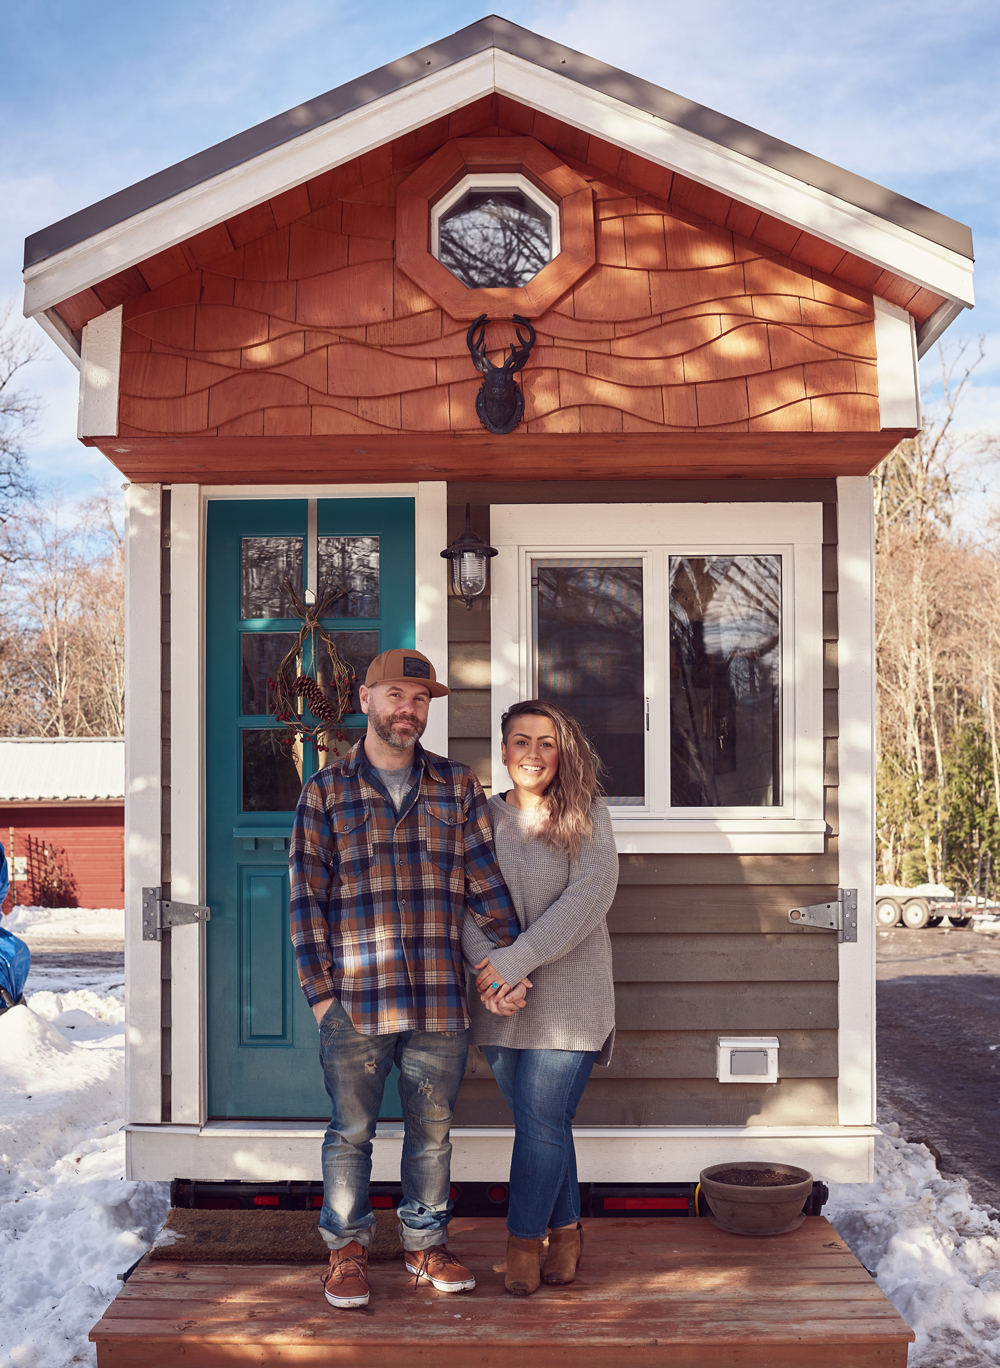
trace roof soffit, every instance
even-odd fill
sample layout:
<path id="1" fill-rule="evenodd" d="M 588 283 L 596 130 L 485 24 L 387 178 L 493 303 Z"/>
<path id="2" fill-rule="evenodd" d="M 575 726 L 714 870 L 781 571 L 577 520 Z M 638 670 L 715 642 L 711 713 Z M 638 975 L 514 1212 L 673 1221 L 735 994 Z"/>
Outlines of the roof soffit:
<path id="1" fill-rule="evenodd" d="M 78 230 L 83 219 L 107 225 L 26 267 L 25 314 L 37 314 L 100 281 L 312 177 L 496 91 L 744 202 L 965 306 L 972 305 L 971 260 L 959 249 L 969 238 L 963 226 L 731 120 L 499 20 L 490 19 L 417 54 L 216 147 L 29 239 L 29 249 L 37 255 Z M 854 203 L 819 185 L 819 180 L 883 208 L 882 212 Z M 238 158 L 265 129 L 272 144 L 252 156 Z M 168 183 L 171 173 L 180 173 L 182 187 L 164 199 L 152 200 Z M 206 179 L 197 179 L 214 156 L 229 163 Z M 909 226 L 935 230 L 942 244 Z M 135 206 L 126 219 L 107 221 Z M 306 131 L 289 131 L 297 118 Z"/>

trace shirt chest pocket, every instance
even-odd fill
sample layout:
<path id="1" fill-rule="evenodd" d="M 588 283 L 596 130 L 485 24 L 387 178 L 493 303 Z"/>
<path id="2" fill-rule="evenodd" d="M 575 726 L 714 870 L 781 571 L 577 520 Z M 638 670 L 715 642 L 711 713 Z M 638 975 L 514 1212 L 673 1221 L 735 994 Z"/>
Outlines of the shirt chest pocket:
<path id="1" fill-rule="evenodd" d="M 426 847 L 429 858 L 443 869 L 452 870 L 462 864 L 464 859 L 464 813 L 460 806 L 441 803 L 435 804 L 427 803 L 426 808 Z"/>
<path id="2" fill-rule="evenodd" d="M 374 859 L 373 828 L 370 810 L 366 808 L 339 815 L 336 825 L 336 844 L 339 872 L 342 878 L 353 879 L 369 871 Z"/>

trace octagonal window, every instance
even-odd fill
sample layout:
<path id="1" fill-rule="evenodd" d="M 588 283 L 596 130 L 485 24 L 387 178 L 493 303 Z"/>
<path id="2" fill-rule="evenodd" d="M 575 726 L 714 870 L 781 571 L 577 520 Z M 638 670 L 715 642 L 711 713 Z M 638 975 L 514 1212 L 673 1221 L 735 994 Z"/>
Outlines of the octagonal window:
<path id="1" fill-rule="evenodd" d="M 559 253 L 559 207 L 522 175 L 469 174 L 433 207 L 431 213 L 431 253 L 468 288 L 513 288 L 525 286 Z"/>

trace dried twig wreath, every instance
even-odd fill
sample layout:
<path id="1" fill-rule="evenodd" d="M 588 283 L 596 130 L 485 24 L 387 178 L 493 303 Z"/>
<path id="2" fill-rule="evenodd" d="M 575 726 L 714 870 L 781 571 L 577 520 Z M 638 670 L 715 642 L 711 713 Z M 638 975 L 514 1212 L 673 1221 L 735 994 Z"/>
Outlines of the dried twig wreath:
<path id="1" fill-rule="evenodd" d="M 335 585 L 314 605 L 305 604 L 286 578 L 284 583 L 297 615 L 304 619 L 297 641 L 283 658 L 274 677 L 267 680 L 272 700 L 272 714 L 275 720 L 286 724 L 285 731 L 276 735 L 278 744 L 291 747 L 296 741 L 311 742 L 317 752 L 329 752 L 331 740 L 344 741 L 347 735 L 337 726 L 350 708 L 352 687 L 356 678 L 355 671 L 341 656 L 333 638 L 319 623 L 333 601 L 347 592 L 343 586 Z M 320 681 L 320 655 L 316 641 L 317 633 L 329 659 L 330 673 L 328 684 L 332 697 L 325 694 Z M 307 638 L 310 642 L 314 675 L 297 673 L 297 660 L 302 655 Z M 316 722 L 310 722 L 298 710 L 297 697 L 304 698 Z"/>

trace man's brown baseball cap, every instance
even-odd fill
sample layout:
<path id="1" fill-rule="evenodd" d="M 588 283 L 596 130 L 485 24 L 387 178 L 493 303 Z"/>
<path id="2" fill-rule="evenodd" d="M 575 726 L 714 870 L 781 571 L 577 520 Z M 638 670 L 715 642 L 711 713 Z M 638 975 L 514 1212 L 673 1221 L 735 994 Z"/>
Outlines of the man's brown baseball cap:
<path id="1" fill-rule="evenodd" d="M 434 666 L 426 656 L 413 649 L 398 648 L 384 651 L 371 662 L 364 681 L 367 687 L 383 682 L 423 683 L 432 697 L 447 696 L 450 691 L 447 686 L 437 681 Z"/>

